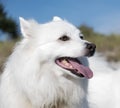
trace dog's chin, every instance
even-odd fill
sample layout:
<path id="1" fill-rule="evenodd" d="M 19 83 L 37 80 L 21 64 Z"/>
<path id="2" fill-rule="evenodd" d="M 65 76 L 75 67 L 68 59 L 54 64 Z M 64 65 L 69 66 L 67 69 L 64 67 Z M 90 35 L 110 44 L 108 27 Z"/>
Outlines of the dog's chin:
<path id="1" fill-rule="evenodd" d="M 85 58 L 80 57 L 76 58 L 72 57 L 60 57 L 56 59 L 55 62 L 59 67 L 70 75 L 74 76 L 78 78 L 85 78 L 89 79 L 93 77 L 93 73 L 86 63 L 87 63 Z"/>

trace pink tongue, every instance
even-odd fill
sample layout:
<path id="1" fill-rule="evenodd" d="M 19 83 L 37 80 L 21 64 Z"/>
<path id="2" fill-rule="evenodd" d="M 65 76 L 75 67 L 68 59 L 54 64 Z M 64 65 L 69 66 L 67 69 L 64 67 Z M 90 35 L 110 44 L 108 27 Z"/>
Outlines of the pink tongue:
<path id="1" fill-rule="evenodd" d="M 93 73 L 90 69 L 89 67 L 83 65 L 73 61 L 69 60 L 69 61 L 73 67 L 73 68 L 78 70 L 78 73 L 82 74 L 82 76 L 83 74 L 85 78 L 89 78 L 88 79 L 93 77 Z"/>

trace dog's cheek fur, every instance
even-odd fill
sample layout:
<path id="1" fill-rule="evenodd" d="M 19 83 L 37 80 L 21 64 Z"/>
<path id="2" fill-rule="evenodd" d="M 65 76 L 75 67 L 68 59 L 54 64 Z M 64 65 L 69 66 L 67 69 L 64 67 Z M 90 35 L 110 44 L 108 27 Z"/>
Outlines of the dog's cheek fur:
<path id="1" fill-rule="evenodd" d="M 38 50 L 38 51 L 40 55 L 42 54 L 46 59 L 46 60 L 50 59 L 48 60 L 52 59 L 53 61 L 58 57 L 63 57 L 61 56 L 66 57 L 64 56 L 73 57 L 79 57 L 84 56 L 86 52 L 85 47 L 86 46 L 82 43 L 74 41 L 66 42 L 62 42 L 54 41 L 47 44 L 43 44 L 45 45 L 39 47 Z M 54 52 L 54 54 L 53 54 L 49 52 Z"/>

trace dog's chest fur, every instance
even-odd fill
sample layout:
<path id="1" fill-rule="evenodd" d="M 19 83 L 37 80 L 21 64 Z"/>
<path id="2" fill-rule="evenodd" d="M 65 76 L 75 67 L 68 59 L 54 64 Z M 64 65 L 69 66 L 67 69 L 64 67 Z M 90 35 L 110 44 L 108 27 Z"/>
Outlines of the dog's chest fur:
<path id="1" fill-rule="evenodd" d="M 39 105 L 39 102 L 37 107 L 34 108 L 87 108 L 87 102 L 85 94 L 86 94 L 86 90 L 85 90 L 86 88 L 80 86 L 84 85 L 84 83 L 85 82 L 81 82 L 77 83 L 79 82 L 69 81 L 69 80 L 66 82 L 63 81 L 64 80 L 63 78 L 62 83 L 61 81 L 58 83 L 52 84 L 54 83 L 50 84 L 52 86 L 46 86 L 45 88 L 45 86 L 41 89 L 44 89 L 44 93 L 43 97 L 41 97 L 42 100 Z M 84 107 L 84 104 L 86 104 L 86 107 Z M 79 84 L 79 83 L 83 83 L 83 84 Z M 37 104 L 36 102 L 35 104 Z"/>

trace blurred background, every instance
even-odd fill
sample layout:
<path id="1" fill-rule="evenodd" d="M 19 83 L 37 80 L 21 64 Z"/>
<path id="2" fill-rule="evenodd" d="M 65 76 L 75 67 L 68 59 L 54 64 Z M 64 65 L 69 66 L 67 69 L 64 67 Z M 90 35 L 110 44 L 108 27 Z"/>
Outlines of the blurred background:
<path id="1" fill-rule="evenodd" d="M 101 54 L 106 57 L 106 59 L 110 64 L 111 62 L 118 63 L 120 60 L 120 0 L 58 0 L 60 1 L 54 0 L 38 0 L 40 1 L 34 0 L 0 0 L 0 71 L 2 71 L 4 62 L 5 62 L 7 57 L 11 54 L 13 47 L 17 41 L 19 41 L 22 37 L 20 32 L 19 21 L 19 16 L 23 17 L 26 19 L 30 19 L 32 18 L 36 20 L 40 23 L 43 23 L 52 20 L 53 15 L 54 16 L 58 16 L 69 21 L 75 25 L 81 30 L 84 35 L 86 39 L 96 44 L 97 48 L 97 52 Z"/>

